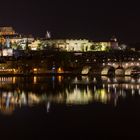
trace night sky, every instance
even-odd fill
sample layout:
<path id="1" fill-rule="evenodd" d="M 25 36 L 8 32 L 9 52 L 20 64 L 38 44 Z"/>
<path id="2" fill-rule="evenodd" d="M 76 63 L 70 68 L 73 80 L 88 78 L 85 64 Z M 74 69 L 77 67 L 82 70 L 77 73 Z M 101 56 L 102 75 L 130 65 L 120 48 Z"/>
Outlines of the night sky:
<path id="1" fill-rule="evenodd" d="M 140 9 L 138 4 L 134 3 L 118 3 L 114 1 L 110 2 L 97 2 L 96 0 L 92 1 L 92 2 L 88 0 L 84 1 L 72 0 L 64 0 L 66 1 L 58 0 L 28 0 L 4 0 L 6 1 L 1 1 L 0 5 L 0 26 L 13 26 L 17 32 L 24 34 L 33 34 L 34 36 L 38 36 L 43 37 L 48 29 L 51 33 L 53 38 L 85 38 L 95 40 L 108 40 L 114 35 L 122 42 L 140 42 Z"/>

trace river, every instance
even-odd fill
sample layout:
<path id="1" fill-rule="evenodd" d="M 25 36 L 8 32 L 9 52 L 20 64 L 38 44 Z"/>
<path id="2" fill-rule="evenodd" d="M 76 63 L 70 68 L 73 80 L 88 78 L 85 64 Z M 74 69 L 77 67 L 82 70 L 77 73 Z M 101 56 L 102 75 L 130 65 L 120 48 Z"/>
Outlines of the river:
<path id="1" fill-rule="evenodd" d="M 12 138 L 10 137 L 18 138 L 22 136 L 24 138 L 37 138 L 41 139 L 45 137 L 52 138 L 56 136 L 59 138 L 63 137 L 66 138 L 81 137 L 86 138 L 91 137 L 96 138 L 102 136 L 107 137 L 114 136 L 116 137 L 139 136 L 140 122 L 140 78 L 126 77 L 115 77 L 111 78 L 103 76 L 102 77 L 72 76 L 49 76 L 39 77 L 36 76 L 32 77 L 0 77 L 0 128 L 1 134 L 5 139 L 5 137 Z"/>

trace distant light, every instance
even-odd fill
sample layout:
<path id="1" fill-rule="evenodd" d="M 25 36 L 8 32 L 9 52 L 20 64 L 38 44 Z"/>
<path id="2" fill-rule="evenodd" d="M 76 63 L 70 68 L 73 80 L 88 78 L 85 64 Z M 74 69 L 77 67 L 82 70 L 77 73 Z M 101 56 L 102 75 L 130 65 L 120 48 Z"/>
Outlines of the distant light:
<path id="1" fill-rule="evenodd" d="M 37 68 L 34 68 L 33 71 L 36 72 L 37 72 Z"/>
<path id="2" fill-rule="evenodd" d="M 60 66 L 57 71 L 57 73 L 63 73 L 63 70 Z"/>

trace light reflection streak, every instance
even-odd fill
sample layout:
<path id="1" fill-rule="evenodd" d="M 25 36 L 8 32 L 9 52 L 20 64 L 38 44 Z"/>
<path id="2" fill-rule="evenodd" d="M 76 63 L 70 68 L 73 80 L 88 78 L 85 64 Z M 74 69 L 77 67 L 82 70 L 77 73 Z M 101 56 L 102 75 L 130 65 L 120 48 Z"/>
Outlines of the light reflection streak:
<path id="1" fill-rule="evenodd" d="M 2 77 L 0 79 L 0 88 L 2 88 L 0 91 L 1 92 L 0 101 L 0 109 L 2 113 L 7 114 L 12 114 L 17 107 L 30 106 L 39 105 L 37 104 L 45 103 L 46 105 L 47 112 L 49 112 L 51 107 L 50 104 L 53 103 L 59 104 L 76 105 L 82 105 L 89 104 L 95 102 L 97 102 L 105 104 L 111 104 L 115 106 L 117 106 L 118 100 L 118 98 L 122 98 L 125 99 L 129 93 L 133 96 L 137 93 L 140 95 L 140 86 L 138 80 L 127 79 L 118 78 L 117 82 L 113 80 L 103 79 L 106 81 L 102 81 L 102 83 L 99 87 L 99 85 L 95 83 L 95 80 L 91 80 L 94 81 L 93 85 L 85 84 L 84 82 L 84 87 L 81 86 L 83 85 L 79 85 L 80 83 L 78 79 L 75 80 L 79 82 L 73 87 L 70 86 L 74 84 L 69 83 L 64 90 L 60 91 L 57 91 L 57 94 L 47 94 L 47 90 L 42 94 L 38 94 L 35 92 L 31 90 L 32 91 L 27 91 L 20 88 L 21 87 L 16 87 L 16 89 L 7 91 L 8 90 L 4 90 L 8 88 L 10 89 L 9 85 L 10 83 L 15 85 L 19 82 L 17 77 L 10 78 Z M 54 81 L 51 83 L 54 84 L 55 80 L 62 83 L 64 78 L 62 78 L 62 76 L 60 81 L 59 77 L 56 79 L 54 77 L 50 80 Z M 34 78 L 33 79 L 32 83 L 35 83 Z M 87 82 L 87 78 L 85 78 L 85 82 Z M 116 83 L 114 83 L 110 81 L 114 81 Z M 88 77 L 88 81 L 90 80 Z M 98 82 L 97 78 L 96 81 Z M 83 84 L 83 80 L 82 83 L 80 84 Z M 33 85 L 36 86 L 38 85 Z"/>

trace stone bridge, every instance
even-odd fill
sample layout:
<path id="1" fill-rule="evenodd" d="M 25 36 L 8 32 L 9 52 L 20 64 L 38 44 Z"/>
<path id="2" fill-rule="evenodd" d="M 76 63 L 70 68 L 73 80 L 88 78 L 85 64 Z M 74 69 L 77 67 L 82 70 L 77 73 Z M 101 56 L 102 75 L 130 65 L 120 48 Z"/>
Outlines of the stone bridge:
<path id="1" fill-rule="evenodd" d="M 127 76 L 136 75 L 140 75 L 140 60 L 136 60 L 138 61 L 134 61 L 120 62 L 104 62 L 99 65 L 98 63 L 97 65 L 95 64 L 85 65 L 82 70 L 81 73 L 81 74 L 86 75 L 90 74 L 97 75 L 95 74 L 108 76 L 112 75 L 110 76 Z"/>

